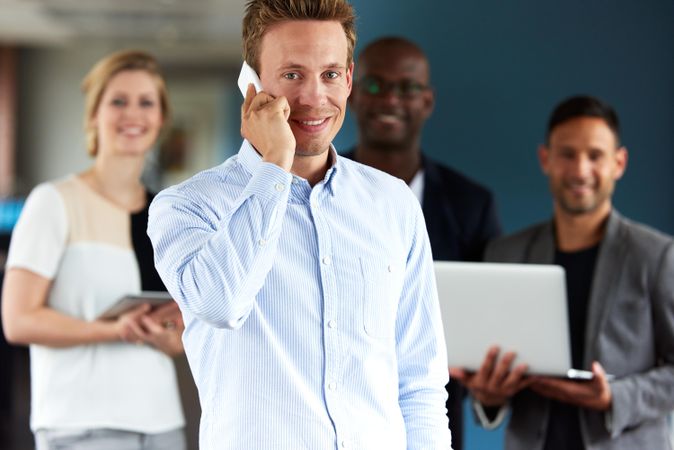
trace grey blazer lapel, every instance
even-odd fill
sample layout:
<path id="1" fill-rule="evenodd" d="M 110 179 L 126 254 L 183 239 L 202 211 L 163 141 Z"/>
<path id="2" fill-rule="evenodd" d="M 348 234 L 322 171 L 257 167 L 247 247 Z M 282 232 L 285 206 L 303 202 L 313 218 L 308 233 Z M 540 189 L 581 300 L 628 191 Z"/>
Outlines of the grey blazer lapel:
<path id="1" fill-rule="evenodd" d="M 616 211 L 612 211 L 607 222 L 605 235 L 602 241 L 594 271 L 593 279 L 587 313 L 584 361 L 585 368 L 589 369 L 595 356 L 596 342 L 607 318 L 617 292 L 620 273 L 624 265 L 625 249 L 623 235 L 623 219 Z"/>
<path id="2" fill-rule="evenodd" d="M 526 256 L 526 262 L 536 264 L 552 264 L 554 260 L 555 244 L 554 230 L 553 221 L 548 222 L 543 224 L 534 232 Z"/>

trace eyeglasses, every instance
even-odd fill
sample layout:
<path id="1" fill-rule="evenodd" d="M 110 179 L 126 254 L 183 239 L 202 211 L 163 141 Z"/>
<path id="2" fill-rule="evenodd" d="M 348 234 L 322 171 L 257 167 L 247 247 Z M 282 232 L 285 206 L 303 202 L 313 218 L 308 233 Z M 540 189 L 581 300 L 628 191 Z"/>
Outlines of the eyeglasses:
<path id="1" fill-rule="evenodd" d="M 397 96 L 403 98 L 413 98 L 429 88 L 428 86 L 412 80 L 403 80 L 395 82 L 387 82 L 375 77 L 364 77 L 357 81 L 357 88 L 363 93 L 374 96 L 379 96 L 388 93 L 392 93 Z"/>

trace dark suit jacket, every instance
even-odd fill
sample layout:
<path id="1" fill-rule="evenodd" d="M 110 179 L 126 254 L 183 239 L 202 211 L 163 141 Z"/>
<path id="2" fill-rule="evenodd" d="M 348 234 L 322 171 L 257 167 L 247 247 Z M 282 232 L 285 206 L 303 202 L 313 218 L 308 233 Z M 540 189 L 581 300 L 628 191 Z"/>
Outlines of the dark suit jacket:
<path id="1" fill-rule="evenodd" d="M 610 384 L 613 399 L 611 410 L 608 414 L 581 409 L 580 419 L 582 436 L 588 450 L 623 450 L 670 449 L 666 416 L 674 407 L 674 241 L 668 236 L 624 218 L 614 211 L 609 217 L 605 236 L 601 244 L 595 268 L 588 307 L 585 344 L 584 368 L 589 369 L 593 360 L 599 361 L 607 372 L 617 376 Z M 506 450 L 540 450 L 543 446 L 548 421 L 549 400 L 525 389 L 511 400 L 512 414 L 506 434 Z M 553 262 L 555 247 L 553 224 L 547 222 L 494 242 L 486 250 L 486 260 L 497 262 L 534 263 L 548 264 Z"/>
<path id="2" fill-rule="evenodd" d="M 497 217 L 494 199 L 490 191 L 456 171 L 422 155 L 422 166 L 424 170 L 424 183 L 422 208 L 431 245 L 434 260 L 480 261 L 487 243 L 501 233 L 500 224 Z M 454 450 L 461 450 L 463 446 L 462 430 L 463 426 L 462 404 L 463 390 L 458 383 L 451 381 L 448 386 L 448 397 L 447 406 Z M 342 155 L 354 160 L 354 151 L 352 150 Z"/>
<path id="3" fill-rule="evenodd" d="M 480 261 L 487 243 L 502 232 L 497 216 L 494 199 L 489 190 L 458 172 L 427 157 L 422 154 L 422 166 L 424 170 L 424 186 L 422 208 L 431 244 L 434 260 Z M 341 155 L 354 160 L 354 151 L 352 150 Z"/>
<path id="4" fill-rule="evenodd" d="M 431 244 L 434 260 L 481 261 L 487 243 L 502 232 L 496 212 L 495 202 L 490 191 L 456 171 L 422 156 L 422 164 L 425 178 L 422 207 Z"/>

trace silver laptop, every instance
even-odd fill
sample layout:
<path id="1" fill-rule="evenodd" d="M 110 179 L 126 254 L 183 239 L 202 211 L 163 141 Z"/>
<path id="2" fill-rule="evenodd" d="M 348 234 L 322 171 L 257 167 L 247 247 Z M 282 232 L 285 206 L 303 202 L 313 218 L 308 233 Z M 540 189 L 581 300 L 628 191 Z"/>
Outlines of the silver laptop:
<path id="1" fill-rule="evenodd" d="M 490 346 L 497 345 L 504 351 L 516 351 L 517 357 L 513 366 L 521 362 L 529 365 L 528 373 L 578 379 L 592 379 L 592 372 L 573 369 L 571 365 L 571 349 L 567 313 L 567 302 L 564 270 L 561 266 L 547 265 L 496 263 L 435 262 L 435 272 L 447 348 L 449 367 L 462 367 L 475 372 L 480 366 Z"/>

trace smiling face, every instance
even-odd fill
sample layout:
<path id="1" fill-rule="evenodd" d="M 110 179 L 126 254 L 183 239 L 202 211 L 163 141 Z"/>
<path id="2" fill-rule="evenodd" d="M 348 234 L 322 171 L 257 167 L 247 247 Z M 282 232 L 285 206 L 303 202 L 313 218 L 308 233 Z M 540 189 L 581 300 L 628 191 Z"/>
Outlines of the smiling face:
<path id="1" fill-rule="evenodd" d="M 264 91 L 275 97 L 286 96 L 291 109 L 289 123 L 297 143 L 296 156 L 313 156 L 322 154 L 328 150 L 331 142 L 341 127 L 344 120 L 347 99 L 351 89 L 353 65 L 347 66 L 347 40 L 341 24 L 336 21 L 301 20 L 281 22 L 269 28 L 262 40 L 259 62 L 260 68 L 260 78 Z"/>
<path id="2" fill-rule="evenodd" d="M 155 144 L 163 123 L 163 119 L 160 96 L 157 84 L 153 76 L 143 70 L 126 70 L 118 73 L 110 79 L 103 93 L 92 121 L 97 130 L 99 153 L 109 155 L 113 154 L 130 156 L 143 155 Z"/>
<path id="3" fill-rule="evenodd" d="M 597 213 L 604 214 L 610 210 L 611 198 L 616 182 L 624 173 L 627 161 L 627 153 L 625 147 L 618 148 L 616 136 L 603 119 L 594 117 L 579 117 L 559 124 L 551 131 L 548 145 L 539 147 L 539 158 L 543 171 L 548 177 L 557 210 L 568 215 L 576 215 Z"/>
<path id="4" fill-rule="evenodd" d="M 432 112 L 434 100 L 432 91 L 429 87 L 429 69 L 427 60 L 419 50 L 407 42 L 380 42 L 366 49 L 360 56 L 356 86 L 349 102 L 357 120 L 361 144 L 367 147 L 390 151 L 410 149 L 419 145 L 423 125 Z"/>

